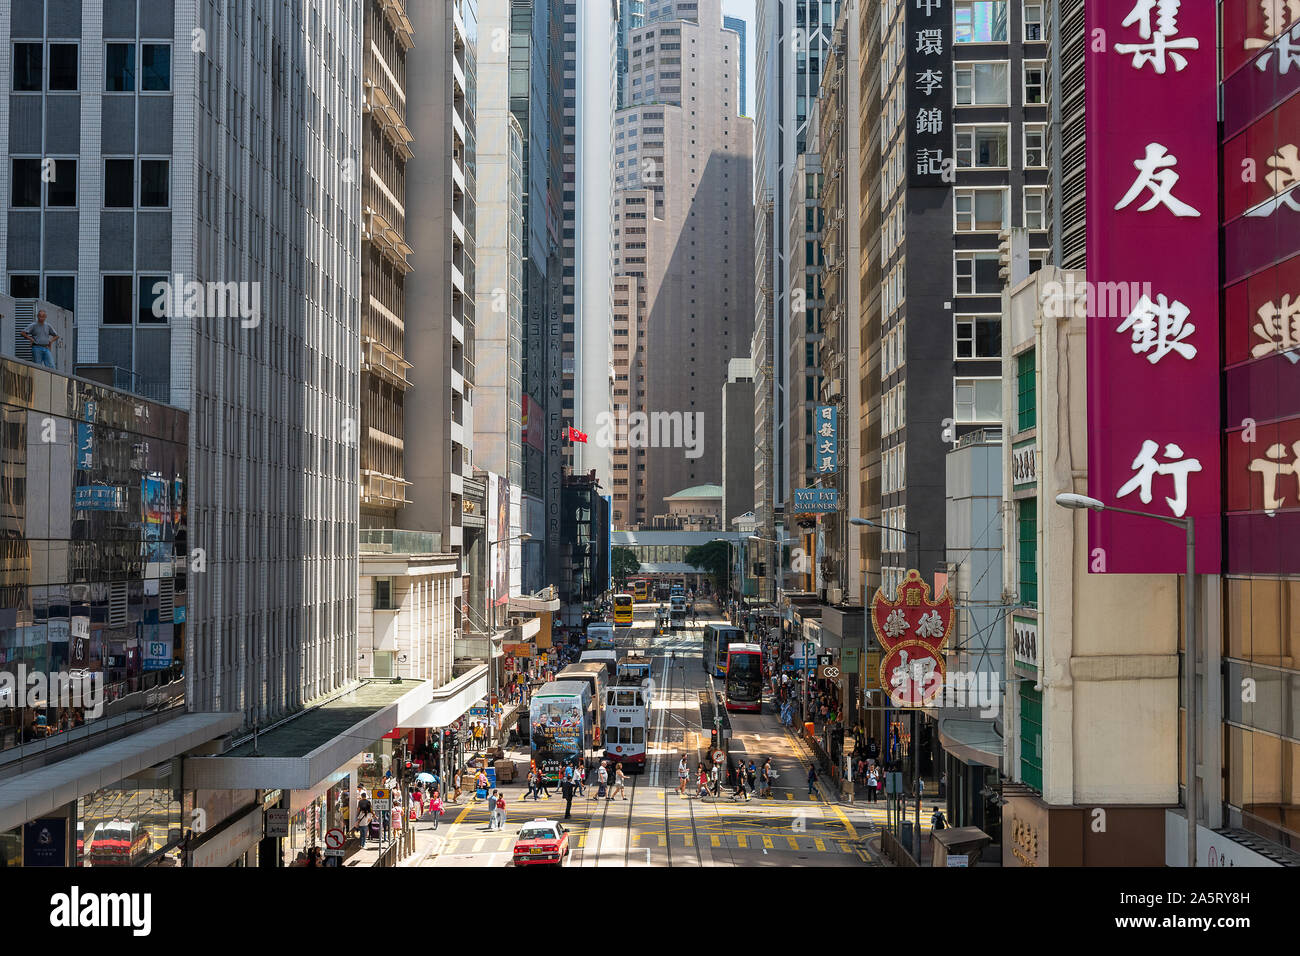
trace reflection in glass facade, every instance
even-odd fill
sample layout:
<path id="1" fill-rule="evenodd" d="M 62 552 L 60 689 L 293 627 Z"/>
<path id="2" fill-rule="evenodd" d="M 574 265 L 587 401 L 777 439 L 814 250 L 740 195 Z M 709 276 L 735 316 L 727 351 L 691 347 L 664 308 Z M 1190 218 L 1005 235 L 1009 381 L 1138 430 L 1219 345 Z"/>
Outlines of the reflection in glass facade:
<path id="1" fill-rule="evenodd" d="M 186 550 L 187 416 L 183 411 L 18 362 L 0 359 L 2 435 L 0 444 L 0 757 L 11 748 L 42 746 L 93 721 L 129 711 L 158 708 L 183 701 L 182 663 L 186 614 L 185 560 Z"/>

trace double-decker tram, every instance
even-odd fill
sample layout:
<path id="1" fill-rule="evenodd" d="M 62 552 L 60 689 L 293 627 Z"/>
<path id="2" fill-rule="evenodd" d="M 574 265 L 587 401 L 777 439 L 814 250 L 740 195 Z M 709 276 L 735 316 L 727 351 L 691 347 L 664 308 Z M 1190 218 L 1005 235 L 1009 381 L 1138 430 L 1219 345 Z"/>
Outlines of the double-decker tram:
<path id="1" fill-rule="evenodd" d="M 724 677 L 726 673 L 728 648 L 733 643 L 742 643 L 744 639 L 744 632 L 734 625 L 726 624 L 710 623 L 703 630 L 703 665 L 705 672 L 719 678 Z"/>
<path id="2" fill-rule="evenodd" d="M 763 680 L 762 669 L 762 650 L 759 645 L 748 643 L 733 643 L 728 647 L 725 683 L 725 707 L 728 712 L 761 712 Z"/>
<path id="3" fill-rule="evenodd" d="M 619 682 L 607 689 L 604 719 L 605 735 L 605 758 L 611 761 L 611 768 L 621 761 L 626 771 L 645 769 L 650 701 L 650 681 L 637 675 L 621 672 Z"/>
<path id="4" fill-rule="evenodd" d="M 618 626 L 629 626 L 633 624 L 634 606 L 633 594 L 623 593 L 614 594 L 613 601 L 614 624 Z"/>

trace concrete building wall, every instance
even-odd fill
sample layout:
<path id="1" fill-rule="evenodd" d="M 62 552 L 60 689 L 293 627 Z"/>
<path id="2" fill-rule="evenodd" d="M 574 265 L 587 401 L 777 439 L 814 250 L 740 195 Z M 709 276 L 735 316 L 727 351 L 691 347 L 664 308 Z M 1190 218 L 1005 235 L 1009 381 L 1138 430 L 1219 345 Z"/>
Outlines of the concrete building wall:
<path id="1" fill-rule="evenodd" d="M 722 479 L 723 494 L 722 515 L 724 529 L 732 529 L 732 519 L 753 511 L 754 493 L 753 483 L 755 448 L 752 438 L 754 429 L 754 362 L 749 358 L 730 359 L 727 380 L 722 389 L 723 432 L 725 443 L 723 448 Z"/>

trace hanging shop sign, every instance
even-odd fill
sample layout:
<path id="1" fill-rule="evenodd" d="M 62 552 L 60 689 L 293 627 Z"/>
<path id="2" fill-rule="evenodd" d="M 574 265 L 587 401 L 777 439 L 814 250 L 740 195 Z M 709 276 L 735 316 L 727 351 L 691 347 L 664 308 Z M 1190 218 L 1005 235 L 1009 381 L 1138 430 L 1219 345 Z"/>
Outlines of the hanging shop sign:
<path id="1" fill-rule="evenodd" d="M 952 598 L 946 587 L 937 600 L 930 600 L 930 587 L 913 568 L 898 587 L 895 601 L 888 600 L 883 588 L 878 589 L 871 602 L 871 618 L 873 630 L 884 651 L 879 673 L 881 686 L 888 694 L 892 705 L 900 709 L 929 706 L 941 692 L 945 670 L 942 649 L 952 630 L 955 612 Z"/>

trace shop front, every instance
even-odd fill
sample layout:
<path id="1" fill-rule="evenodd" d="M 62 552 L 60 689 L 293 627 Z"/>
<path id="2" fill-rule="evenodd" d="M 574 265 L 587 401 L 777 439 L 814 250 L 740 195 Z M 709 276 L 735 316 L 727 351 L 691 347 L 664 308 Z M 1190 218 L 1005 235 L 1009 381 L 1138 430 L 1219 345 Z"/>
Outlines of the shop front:
<path id="1" fill-rule="evenodd" d="M 1078 806 L 1050 806 L 1035 792 L 1018 784 L 1006 784 L 1003 789 L 1002 826 L 1002 862 L 1004 867 L 1094 866 L 1159 867 L 1165 865 L 1165 815 L 1168 808 L 1163 806 Z"/>

